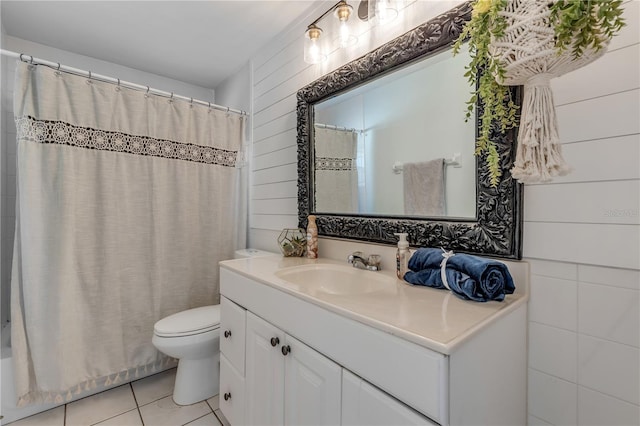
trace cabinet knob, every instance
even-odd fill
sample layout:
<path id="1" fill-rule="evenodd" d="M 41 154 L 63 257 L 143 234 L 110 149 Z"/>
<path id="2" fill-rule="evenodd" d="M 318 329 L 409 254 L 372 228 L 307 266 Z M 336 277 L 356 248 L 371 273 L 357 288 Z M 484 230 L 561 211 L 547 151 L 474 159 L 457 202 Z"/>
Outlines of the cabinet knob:
<path id="1" fill-rule="evenodd" d="M 287 346 L 283 346 L 281 350 L 283 355 L 285 356 L 292 351 L 289 345 L 285 345 Z"/>
<path id="2" fill-rule="evenodd" d="M 274 347 L 278 345 L 279 343 L 279 338 L 277 337 L 272 337 L 270 340 L 271 345 Z"/>
<path id="3" fill-rule="evenodd" d="M 224 336 L 225 338 L 229 338 L 231 335 L 232 334 L 230 330 L 225 330 L 224 332 Z"/>
<path id="4" fill-rule="evenodd" d="M 223 397 L 225 401 L 227 401 L 231 399 L 231 393 L 224 393 Z"/>

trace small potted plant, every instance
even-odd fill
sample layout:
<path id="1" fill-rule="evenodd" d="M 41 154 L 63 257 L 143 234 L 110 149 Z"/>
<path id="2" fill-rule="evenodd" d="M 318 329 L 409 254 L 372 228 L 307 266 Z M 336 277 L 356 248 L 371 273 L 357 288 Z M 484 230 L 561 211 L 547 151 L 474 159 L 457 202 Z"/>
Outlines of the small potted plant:
<path id="1" fill-rule="evenodd" d="M 306 251 L 306 233 L 303 229 L 295 228 L 287 228 L 282 230 L 277 240 L 283 256 L 288 257 L 303 257 Z"/>
<path id="2" fill-rule="evenodd" d="M 570 169 L 562 159 L 552 94 L 548 80 L 585 65 L 601 56 L 612 37 L 624 26 L 621 0 L 473 0 L 472 15 L 454 46 L 454 54 L 459 52 L 467 40 L 471 59 L 465 75 L 475 89 L 468 103 L 467 118 L 472 116 L 477 101 L 483 106 L 475 155 L 486 155 L 492 185 L 497 186 L 501 175 L 498 152 L 490 137 L 491 128 L 497 123 L 502 133 L 518 124 L 518 107 L 510 98 L 508 86 L 524 85 L 524 98 L 519 119 L 518 150 L 512 176 L 522 182 L 548 181 L 551 177 L 566 174 Z"/>

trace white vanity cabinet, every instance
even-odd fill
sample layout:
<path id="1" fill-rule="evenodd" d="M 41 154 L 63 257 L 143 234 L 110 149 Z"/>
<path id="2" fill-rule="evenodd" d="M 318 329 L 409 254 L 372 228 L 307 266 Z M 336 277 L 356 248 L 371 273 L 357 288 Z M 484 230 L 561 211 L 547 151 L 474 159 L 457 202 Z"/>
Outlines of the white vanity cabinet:
<path id="1" fill-rule="evenodd" d="M 342 404 L 341 425 L 346 426 L 378 426 L 401 425 L 437 425 L 431 421 L 357 376 L 345 369 L 343 373 L 342 386 Z"/>
<path id="2" fill-rule="evenodd" d="M 221 296 L 220 345 L 220 380 L 219 401 L 220 407 L 227 419 L 234 425 L 240 425 L 245 423 L 244 415 L 245 411 L 245 344 L 246 310 L 225 298 Z"/>
<path id="3" fill-rule="evenodd" d="M 246 335 L 246 423 L 252 425 L 300 425 L 304 424 L 321 425 L 340 425 L 340 409 L 341 367 L 319 353 L 248 311 Z"/>
<path id="4" fill-rule="evenodd" d="M 456 326 L 463 332 L 453 346 L 449 341 L 414 335 L 355 314 L 349 309 L 362 309 L 362 301 L 353 297 L 326 296 L 324 300 L 316 300 L 316 296 L 302 294 L 277 280 L 273 272 L 289 261 L 274 257 L 221 263 L 221 335 L 229 323 L 225 315 L 231 315 L 231 335 L 229 339 L 221 338 L 220 406 L 223 413 L 232 425 L 385 425 L 389 424 L 456 425 L 480 424 L 503 425 L 526 424 L 526 297 L 512 299 L 512 303 L 479 305 L 450 298 L 443 292 L 412 288 L 399 282 L 390 296 L 385 295 L 382 308 L 389 304 L 384 314 L 395 310 L 406 324 L 421 323 L 439 306 L 447 308 L 436 313 L 448 327 L 441 334 Z M 241 354 L 232 343 L 233 337 L 245 336 Z M 484 321 L 468 320 L 471 314 L 481 317 Z M 233 326 L 244 326 L 244 331 L 233 331 Z M 407 307 L 418 306 L 417 313 Z"/>

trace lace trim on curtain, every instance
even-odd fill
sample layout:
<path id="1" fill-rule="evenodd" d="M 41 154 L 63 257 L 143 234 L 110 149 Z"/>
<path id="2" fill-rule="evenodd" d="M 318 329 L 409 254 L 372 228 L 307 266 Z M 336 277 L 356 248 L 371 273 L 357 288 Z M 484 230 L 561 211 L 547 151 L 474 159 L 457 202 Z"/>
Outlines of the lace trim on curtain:
<path id="1" fill-rule="evenodd" d="M 90 391 L 100 386 L 109 387 L 130 382 L 138 378 L 142 375 L 145 376 L 171 367 L 177 365 L 177 360 L 165 355 L 159 355 L 157 360 L 147 364 L 135 367 L 102 377 L 89 379 L 68 390 L 54 391 L 36 391 L 30 392 L 18 398 L 17 406 L 20 407 L 30 404 L 44 404 L 51 403 L 62 404 L 70 401 L 82 393 Z"/>
<path id="2" fill-rule="evenodd" d="M 349 158 L 320 157 L 315 159 L 315 170 L 322 170 L 345 171 L 349 171 L 353 170 L 353 159 Z"/>
<path id="3" fill-rule="evenodd" d="M 236 167 L 238 152 L 188 143 L 183 143 L 144 136 L 131 135 L 119 132 L 102 130 L 76 126 L 62 121 L 40 120 L 27 116 L 16 118 L 16 123 L 18 139 L 28 140 L 39 143 L 48 143 L 66 145 L 84 148 L 111 151 L 181 160 L 232 167 Z"/>

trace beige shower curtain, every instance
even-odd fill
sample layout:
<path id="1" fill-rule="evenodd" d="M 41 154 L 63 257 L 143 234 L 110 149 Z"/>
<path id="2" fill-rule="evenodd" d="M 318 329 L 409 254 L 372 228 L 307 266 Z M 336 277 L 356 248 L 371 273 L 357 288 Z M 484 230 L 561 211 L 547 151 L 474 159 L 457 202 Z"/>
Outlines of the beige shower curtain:
<path id="1" fill-rule="evenodd" d="M 12 288 L 12 341 L 18 404 L 45 401 L 61 402 L 86 389 L 135 377 L 136 372 L 161 368 L 164 360 L 151 343 L 154 323 L 162 317 L 189 308 L 219 303 L 218 261 L 231 258 L 237 242 L 245 239 L 236 233 L 244 227 L 237 189 L 240 177 L 238 155 L 242 146 L 243 117 L 144 93 L 34 65 L 18 63 L 13 103 L 18 133 L 17 174 L 18 200 Z"/>
<path id="2" fill-rule="evenodd" d="M 356 161 L 358 135 L 355 131 L 316 127 L 314 128 L 315 136 L 315 210 L 321 212 L 346 213 L 358 213 L 358 175 Z"/>

